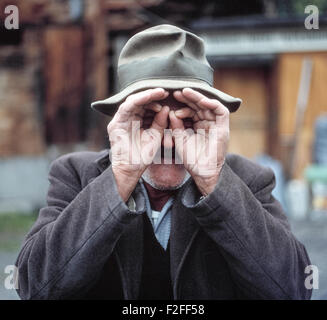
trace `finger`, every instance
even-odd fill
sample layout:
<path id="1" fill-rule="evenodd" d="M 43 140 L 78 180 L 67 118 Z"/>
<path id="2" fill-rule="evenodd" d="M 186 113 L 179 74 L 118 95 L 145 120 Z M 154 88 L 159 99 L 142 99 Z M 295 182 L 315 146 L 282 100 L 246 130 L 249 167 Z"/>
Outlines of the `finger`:
<path id="1" fill-rule="evenodd" d="M 228 112 L 229 114 L 229 110 L 220 102 L 216 99 L 210 99 L 201 93 L 190 88 L 187 88 L 183 89 L 182 94 L 184 96 L 185 100 L 189 101 L 195 104 L 200 108 L 205 109 L 209 109 L 213 111 L 216 115 L 223 115 Z"/>
<path id="2" fill-rule="evenodd" d="M 183 120 L 185 130 L 187 128 L 193 128 L 194 124 L 199 121 L 199 118 L 196 112 L 192 109 L 188 107 L 186 107 L 175 111 L 175 116 L 178 118 Z"/>
<path id="3" fill-rule="evenodd" d="M 203 130 L 208 131 L 210 128 L 215 127 L 215 122 L 206 120 L 202 120 L 204 121 L 200 121 L 194 124 L 194 128 L 196 132 L 200 129 L 205 129 Z"/>
<path id="4" fill-rule="evenodd" d="M 143 129 L 144 128 L 150 128 L 152 123 L 155 116 L 162 108 L 162 107 L 159 103 L 155 102 L 152 102 L 152 103 L 145 105 L 143 109 L 137 114 L 135 114 L 136 117 L 140 116 L 139 120 L 141 121 Z"/>
<path id="5" fill-rule="evenodd" d="M 191 108 L 196 111 L 200 111 L 201 109 L 195 104 L 190 101 L 186 98 L 184 96 L 181 91 L 177 90 L 178 91 L 174 91 L 173 95 L 175 99 L 187 105 Z"/>
<path id="6" fill-rule="evenodd" d="M 175 116 L 180 119 L 189 118 L 193 118 L 196 114 L 196 112 L 192 109 L 188 107 L 185 107 L 175 111 Z"/>
<path id="7" fill-rule="evenodd" d="M 180 158 L 182 159 L 183 158 L 183 154 L 182 148 L 186 134 L 183 121 L 177 117 L 176 118 L 175 112 L 171 110 L 169 113 L 170 124 L 172 131 L 173 140 L 175 144 L 176 149 Z"/>
<path id="8" fill-rule="evenodd" d="M 197 116 L 196 118 L 201 120 L 204 119 L 204 116 L 201 108 L 191 101 L 186 98 L 182 93 L 181 91 L 175 91 L 174 94 L 175 99 L 186 104 L 187 105 L 195 111 Z"/>
<path id="9" fill-rule="evenodd" d="M 175 112 L 171 110 L 169 113 L 169 117 L 172 130 L 177 129 L 185 130 L 184 125 L 183 120 L 182 120 L 176 116 Z"/>
<path id="10" fill-rule="evenodd" d="M 163 130 L 167 127 L 168 123 L 169 108 L 168 106 L 164 106 L 155 116 L 153 120 L 152 124 L 150 128 L 158 130 L 161 134 L 163 134 Z"/>
<path id="11" fill-rule="evenodd" d="M 161 88 L 157 88 L 155 89 L 150 89 L 133 94 L 127 97 L 127 99 L 120 106 L 118 110 L 119 114 L 129 114 L 137 112 L 141 110 L 144 106 L 149 104 L 154 101 L 159 101 L 166 98 L 169 94 L 169 92 Z"/>
<path id="12" fill-rule="evenodd" d="M 115 115 L 115 121 L 122 122 L 126 122 L 130 120 L 132 115 L 138 118 L 142 117 L 144 113 L 144 106 L 149 104 L 154 101 L 158 101 L 166 98 L 170 93 L 161 88 L 156 88 L 154 89 L 150 89 L 139 92 L 128 96 L 126 100 L 121 104 L 117 111 Z"/>
<path id="13" fill-rule="evenodd" d="M 156 88 L 154 89 L 150 89 L 133 94 L 129 96 L 126 100 L 128 104 L 127 108 L 133 108 L 141 106 L 141 107 L 153 101 L 159 101 L 165 99 L 169 94 L 170 93 L 162 88 Z"/>
<path id="14" fill-rule="evenodd" d="M 151 110 L 155 112 L 159 112 L 162 108 L 162 105 L 160 103 L 156 102 L 152 102 L 144 106 L 144 109 L 147 110 Z"/>
<path id="15" fill-rule="evenodd" d="M 198 115 L 193 109 L 186 107 L 175 111 L 175 115 L 179 118 L 181 119 L 190 118 L 195 122 L 199 121 L 200 119 Z"/>

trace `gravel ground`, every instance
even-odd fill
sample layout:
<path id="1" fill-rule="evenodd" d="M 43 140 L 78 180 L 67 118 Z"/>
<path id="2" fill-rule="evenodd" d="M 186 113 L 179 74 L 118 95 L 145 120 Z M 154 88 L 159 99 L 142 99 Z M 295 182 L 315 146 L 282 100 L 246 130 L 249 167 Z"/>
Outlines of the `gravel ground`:
<path id="1" fill-rule="evenodd" d="M 319 271 L 319 289 L 313 290 L 312 300 L 327 300 L 327 245 L 327 221 L 290 221 L 293 233 L 305 246 L 309 255 L 312 264 L 317 266 Z M 19 298 L 15 290 L 9 290 L 4 288 L 4 282 L 8 274 L 4 274 L 4 270 L 7 265 L 13 265 L 19 252 L 0 251 L 0 300 L 17 300 Z"/>

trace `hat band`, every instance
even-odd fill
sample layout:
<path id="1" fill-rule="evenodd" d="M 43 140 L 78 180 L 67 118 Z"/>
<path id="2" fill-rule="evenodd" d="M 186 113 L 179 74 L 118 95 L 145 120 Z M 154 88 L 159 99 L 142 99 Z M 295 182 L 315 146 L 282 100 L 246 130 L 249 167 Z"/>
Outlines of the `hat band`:
<path id="1" fill-rule="evenodd" d="M 213 84 L 213 70 L 210 66 L 193 59 L 182 56 L 182 55 L 178 58 L 174 55 L 167 58 L 151 58 L 141 61 L 124 64 L 118 67 L 118 78 L 121 91 L 122 90 L 133 83 L 142 80 L 154 78 L 173 79 L 178 80 L 178 78 L 187 78 L 198 79 L 207 82 L 211 87 Z"/>

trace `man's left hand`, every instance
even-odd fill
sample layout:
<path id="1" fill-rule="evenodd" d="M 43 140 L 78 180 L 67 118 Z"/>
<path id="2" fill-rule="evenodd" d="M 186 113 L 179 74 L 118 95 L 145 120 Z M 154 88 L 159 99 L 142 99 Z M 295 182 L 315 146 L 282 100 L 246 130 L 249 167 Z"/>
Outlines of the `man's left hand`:
<path id="1" fill-rule="evenodd" d="M 206 196 L 213 191 L 219 177 L 220 172 L 225 161 L 229 139 L 229 110 L 216 99 L 211 99 L 196 91 L 190 88 L 186 88 L 181 91 L 175 91 L 174 94 L 175 99 L 189 106 L 175 111 L 171 110 L 169 114 L 171 126 L 174 133 L 175 148 L 181 158 L 185 167 L 191 175 L 201 193 Z M 183 122 L 184 118 L 192 118 L 194 131 L 189 129 L 185 130 Z"/>

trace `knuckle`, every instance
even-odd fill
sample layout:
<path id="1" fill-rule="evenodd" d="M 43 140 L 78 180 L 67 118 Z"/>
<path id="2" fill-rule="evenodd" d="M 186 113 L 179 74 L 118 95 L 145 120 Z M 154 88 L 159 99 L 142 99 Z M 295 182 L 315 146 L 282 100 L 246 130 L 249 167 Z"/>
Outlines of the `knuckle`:
<path id="1" fill-rule="evenodd" d="M 113 131 L 117 126 L 117 112 L 116 114 L 110 122 L 108 123 L 107 128 L 108 133 Z"/>
<path id="2" fill-rule="evenodd" d="M 113 125 L 112 121 L 108 123 L 110 124 L 107 125 L 107 131 L 110 132 L 112 131 Z"/>
<path id="3" fill-rule="evenodd" d="M 229 117 L 230 113 L 229 109 L 225 106 L 223 106 L 224 110 L 224 112 L 225 116 Z"/>
<path id="4" fill-rule="evenodd" d="M 121 103 L 116 113 L 118 114 L 123 110 L 125 109 L 128 104 L 129 101 L 127 101 L 128 97 L 123 103 Z"/>
<path id="5" fill-rule="evenodd" d="M 122 104 L 121 106 L 123 106 L 127 104 L 125 103 L 129 103 L 135 99 L 135 94 L 131 94 L 133 95 L 129 95 Z"/>
<path id="6" fill-rule="evenodd" d="M 209 99 L 208 97 L 208 101 L 209 101 L 214 104 L 214 105 L 219 106 L 221 105 L 220 101 L 216 99 Z"/>
<path id="7" fill-rule="evenodd" d="M 229 131 L 230 130 L 226 129 L 222 131 L 221 133 L 221 137 L 224 141 L 225 140 L 229 139 Z"/>
<path id="8" fill-rule="evenodd" d="M 211 99 L 211 101 L 213 101 L 217 106 L 218 107 L 222 110 L 223 115 L 227 115 L 228 116 L 230 112 L 229 110 L 223 103 L 216 99 Z"/>

